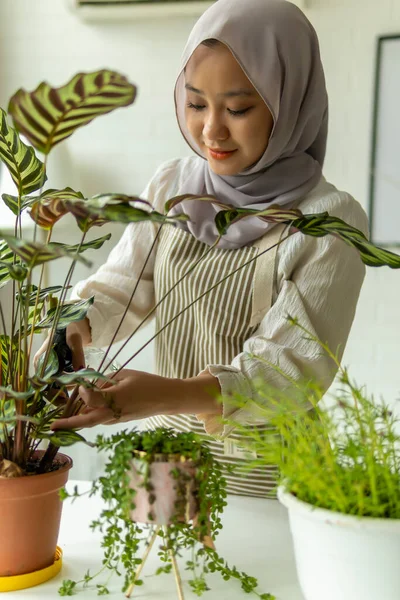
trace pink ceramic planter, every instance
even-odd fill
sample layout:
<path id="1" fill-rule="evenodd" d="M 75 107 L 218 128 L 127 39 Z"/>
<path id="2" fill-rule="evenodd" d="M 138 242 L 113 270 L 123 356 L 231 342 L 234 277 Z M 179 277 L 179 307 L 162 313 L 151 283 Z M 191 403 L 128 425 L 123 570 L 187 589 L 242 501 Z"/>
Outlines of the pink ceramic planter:
<path id="1" fill-rule="evenodd" d="M 131 512 L 131 517 L 133 521 L 141 523 L 149 523 L 159 525 L 167 525 L 176 520 L 188 522 L 194 518 L 198 511 L 198 507 L 196 498 L 195 463 L 175 455 L 156 455 L 150 464 L 141 458 L 145 453 L 138 453 L 138 458 L 134 458 L 132 462 L 131 482 L 130 487 L 136 490 L 134 501 L 135 507 Z M 179 477 L 175 477 L 171 472 L 176 470 L 180 471 Z M 146 490 L 146 484 L 150 484 L 150 489 Z"/>

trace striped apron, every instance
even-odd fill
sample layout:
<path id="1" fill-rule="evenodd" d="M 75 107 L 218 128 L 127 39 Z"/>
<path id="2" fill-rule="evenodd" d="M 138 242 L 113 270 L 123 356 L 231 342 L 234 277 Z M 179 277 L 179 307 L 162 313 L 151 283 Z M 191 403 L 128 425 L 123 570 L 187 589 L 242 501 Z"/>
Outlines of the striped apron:
<path id="1" fill-rule="evenodd" d="M 245 341 L 254 334 L 261 319 L 255 324 L 253 302 L 254 284 L 257 280 L 258 262 L 268 260 L 271 282 L 261 281 L 264 307 L 261 312 L 265 314 L 271 305 L 272 283 L 276 253 L 272 251 L 239 270 L 206 295 L 178 318 L 156 338 L 156 373 L 164 377 L 185 379 L 196 376 L 209 364 L 229 365 L 235 356 L 241 352 Z M 241 435 L 233 432 L 225 442 L 218 441 L 206 434 L 203 424 L 193 415 L 159 415 L 147 419 L 147 428 L 169 427 L 182 432 L 191 431 L 201 435 L 215 457 L 226 468 L 224 475 L 227 481 L 227 491 L 234 494 L 261 497 L 275 497 L 276 466 L 247 470 L 246 465 L 249 459 L 239 457 Z M 258 254 L 260 247 L 256 245 L 232 250 L 212 249 L 188 276 L 173 291 L 156 311 L 156 331 L 194 300 L 220 280 Z M 154 271 L 155 293 L 157 302 L 196 261 L 208 251 L 209 247 L 181 228 L 164 225 L 159 239 Z M 274 430 L 267 424 L 256 427 L 273 434 Z M 272 231 L 276 239 L 278 231 L 275 227 Z M 268 234 L 263 238 L 269 238 L 268 248 L 272 239 Z"/>

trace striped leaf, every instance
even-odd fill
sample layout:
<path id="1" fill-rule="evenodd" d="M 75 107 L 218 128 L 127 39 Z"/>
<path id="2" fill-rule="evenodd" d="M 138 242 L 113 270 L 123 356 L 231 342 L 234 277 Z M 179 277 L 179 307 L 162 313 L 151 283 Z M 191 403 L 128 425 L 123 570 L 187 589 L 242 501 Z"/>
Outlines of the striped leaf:
<path id="1" fill-rule="evenodd" d="M 11 346 L 11 341 L 9 337 L 5 335 L 0 335 L 0 384 L 4 384 L 8 380 L 9 362 L 9 357 Z"/>
<path id="2" fill-rule="evenodd" d="M 31 207 L 30 216 L 39 226 L 47 230 L 51 229 L 58 220 L 63 216 L 68 213 L 68 209 L 65 203 L 66 199 L 72 202 L 78 200 L 84 200 L 84 197 L 81 192 L 77 192 L 68 187 L 66 189 L 60 190 L 51 189 L 47 190 L 39 197 L 28 198 Z"/>
<path id="3" fill-rule="evenodd" d="M 12 432 L 15 427 L 16 423 L 16 416 L 17 416 L 15 404 L 15 400 L 12 398 L 3 397 L 1 400 L 1 421 L 2 425 L 0 428 L 0 442 L 4 442 L 6 438 L 5 432 L 8 434 Z"/>
<path id="4" fill-rule="evenodd" d="M 167 201 L 164 206 L 165 213 L 167 213 L 173 208 L 177 206 L 184 201 L 191 201 L 212 203 L 213 204 L 220 207 L 221 209 L 230 210 L 232 207 L 219 201 L 216 197 L 209 195 L 202 196 L 200 195 L 186 194 L 178 196 L 172 198 Z"/>
<path id="5" fill-rule="evenodd" d="M 11 98 L 8 110 L 12 116 L 15 126 L 30 142 L 35 148 L 47 155 L 54 146 L 70 136 L 76 129 L 89 123 L 96 117 L 110 112 L 120 107 L 127 106 L 133 103 L 136 95 L 136 88 L 123 76 L 107 69 L 90 73 L 78 73 L 65 85 L 58 88 L 52 88 L 48 83 L 43 82 L 32 92 L 21 89 Z"/>
<path id="6" fill-rule="evenodd" d="M 101 225 L 107 222 L 114 222 L 127 223 L 147 221 L 162 223 L 167 222 L 172 223 L 180 221 L 186 221 L 189 219 L 184 213 L 173 217 L 168 217 L 154 210 L 150 203 L 138 197 L 119 194 L 103 194 L 95 196 L 84 201 L 66 201 L 69 211 L 74 215 L 77 220 L 79 227 L 84 230 L 94 225 Z"/>
<path id="7" fill-rule="evenodd" d="M 0 266 L 0 289 L 5 285 L 11 280 L 10 272 L 7 264 L 13 264 L 14 254 L 8 246 L 4 240 L 0 240 L 0 259 L 1 263 L 5 263 L 4 266 Z"/>
<path id="8" fill-rule="evenodd" d="M 111 233 L 105 236 L 86 242 L 80 245 L 78 244 L 74 245 L 60 244 L 56 242 L 50 243 L 49 246 L 57 248 L 62 247 L 66 251 L 71 254 L 75 254 L 79 250 L 80 253 L 90 249 L 98 249 L 102 247 L 104 243 L 111 239 Z"/>
<path id="9" fill-rule="evenodd" d="M 88 310 L 94 301 L 94 297 L 74 303 L 64 304 L 61 309 L 59 319 L 57 325 L 57 329 L 65 329 L 70 323 L 81 320 L 86 316 Z M 57 309 L 57 307 L 49 309 L 46 315 L 41 321 L 37 323 L 37 327 L 35 327 L 35 331 L 43 329 L 47 329 L 52 327 Z"/>
<path id="10" fill-rule="evenodd" d="M 0 289 L 13 279 L 20 281 L 24 280 L 27 274 L 27 270 L 23 266 L 18 264 L 14 264 L 14 254 L 8 246 L 4 240 L 0 240 Z"/>
<path id="11" fill-rule="evenodd" d="M 31 284 L 30 288 L 29 299 L 29 306 L 34 306 L 36 303 L 36 299 L 38 302 L 42 302 L 45 300 L 51 295 L 61 292 L 64 288 L 63 286 L 51 286 L 46 288 L 42 288 L 39 292 L 37 286 Z M 22 286 L 21 294 L 16 294 L 17 300 L 22 299 L 22 301 L 26 301 L 26 286 Z M 68 290 L 73 286 L 68 286 Z"/>
<path id="12" fill-rule="evenodd" d="M 37 190 L 42 186 L 46 179 L 43 164 L 36 156 L 33 148 L 23 143 L 14 129 L 8 126 L 6 118 L 6 113 L 0 107 L 0 159 L 6 165 L 17 188 L 19 197 L 33 192 Z"/>
<path id="13" fill-rule="evenodd" d="M 11 211 L 17 216 L 25 209 L 30 206 L 30 196 L 22 196 L 20 202 L 18 197 L 7 194 L 2 194 L 2 198 L 4 202 Z"/>
<path id="14" fill-rule="evenodd" d="M 59 362 L 58 357 L 56 352 L 52 349 L 49 354 L 48 357 L 43 375 L 41 378 L 42 381 L 46 381 L 58 372 L 59 368 Z M 43 353 L 40 357 L 37 364 L 36 370 L 36 374 L 41 374 L 46 353 Z"/>
<path id="15" fill-rule="evenodd" d="M 34 395 L 35 391 L 33 388 L 27 391 L 23 392 L 18 392 L 14 390 L 11 386 L 0 386 L 0 395 L 2 395 L 6 397 L 7 398 L 12 398 L 15 400 L 25 400 L 29 398 Z"/>
<path id="16" fill-rule="evenodd" d="M 20 257 L 23 262 L 30 268 L 60 258 L 68 258 L 75 259 L 83 263 L 87 266 L 91 266 L 91 263 L 81 256 L 69 252 L 63 248 L 63 245 L 51 244 L 38 244 L 40 243 L 26 241 L 22 239 L 5 235 L 0 232 L 0 236 L 7 244 L 16 255 Z"/>
<path id="17" fill-rule="evenodd" d="M 323 237 L 327 235 L 333 235 L 358 251 L 361 259 L 366 265 L 374 267 L 387 266 L 391 268 L 400 268 L 400 256 L 394 253 L 379 247 L 370 242 L 362 232 L 341 219 L 325 213 L 304 215 L 298 209 L 286 210 L 272 204 L 267 210 L 257 211 L 253 209 L 237 209 L 223 210 L 217 213 L 215 220 L 216 226 L 220 235 L 224 235 L 232 224 L 246 217 L 258 217 L 266 222 L 286 224 L 306 235 L 317 237 Z"/>
<path id="18" fill-rule="evenodd" d="M 48 433 L 44 431 L 37 431 L 32 437 L 35 439 L 45 439 L 50 441 L 54 446 L 61 447 L 67 447 L 79 442 L 82 442 L 91 447 L 95 447 L 95 443 L 87 442 L 83 436 L 72 430 L 62 430 L 60 429 L 54 432 Z"/>
<path id="19" fill-rule="evenodd" d="M 273 224 L 285 223 L 289 224 L 294 220 L 302 216 L 301 210 L 295 209 L 285 209 L 276 205 L 270 205 L 266 210 L 258 211 L 253 209 L 231 208 L 219 211 L 215 218 L 215 224 L 220 235 L 225 235 L 230 226 L 245 218 L 252 216 Z"/>
<path id="20" fill-rule="evenodd" d="M 341 239 L 348 245 L 353 247 L 358 250 L 361 260 L 367 265 L 373 267 L 389 266 L 391 268 L 396 269 L 400 268 L 400 255 L 394 253 L 379 247 L 370 242 L 362 232 L 348 224 L 339 218 L 327 215 L 327 212 L 319 215 L 306 215 L 292 222 L 292 226 L 305 234 L 320 237 L 331 234 Z"/>
<path id="21" fill-rule="evenodd" d="M 18 281 L 23 281 L 27 275 L 28 272 L 26 268 L 20 265 L 7 262 L 0 261 L 0 279 L 2 271 L 7 272 L 10 278 Z"/>
<path id="22" fill-rule="evenodd" d="M 87 379 L 94 379 L 103 381 L 115 384 L 115 380 L 108 377 L 97 371 L 90 369 L 83 369 L 70 373 L 65 373 L 58 377 L 54 377 L 50 380 L 64 386 L 74 384 L 78 384 L 88 388 L 97 387 L 92 383 Z"/>

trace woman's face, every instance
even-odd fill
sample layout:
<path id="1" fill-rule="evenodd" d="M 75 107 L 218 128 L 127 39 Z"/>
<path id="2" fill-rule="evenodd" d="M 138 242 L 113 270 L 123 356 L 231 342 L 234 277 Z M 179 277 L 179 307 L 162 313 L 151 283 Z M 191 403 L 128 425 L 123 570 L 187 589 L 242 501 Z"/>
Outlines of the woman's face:
<path id="1" fill-rule="evenodd" d="M 213 172 L 219 175 L 234 175 L 246 170 L 258 161 L 263 155 L 267 147 L 273 125 L 273 118 L 267 106 L 247 77 L 227 47 L 221 43 L 211 48 L 201 45 L 197 48 L 188 62 L 185 72 L 186 102 L 185 116 L 188 129 L 206 157 Z"/>

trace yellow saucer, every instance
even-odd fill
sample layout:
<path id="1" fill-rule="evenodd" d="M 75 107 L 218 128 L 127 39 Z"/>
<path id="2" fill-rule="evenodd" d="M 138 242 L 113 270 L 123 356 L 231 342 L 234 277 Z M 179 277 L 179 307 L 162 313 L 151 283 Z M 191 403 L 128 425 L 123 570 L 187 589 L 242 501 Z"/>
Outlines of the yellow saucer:
<path id="1" fill-rule="evenodd" d="M 49 580 L 60 572 L 62 565 L 62 550 L 57 545 L 54 563 L 48 567 L 31 573 L 23 574 L 14 576 L 0 577 L 0 592 L 15 591 L 36 586 Z"/>

